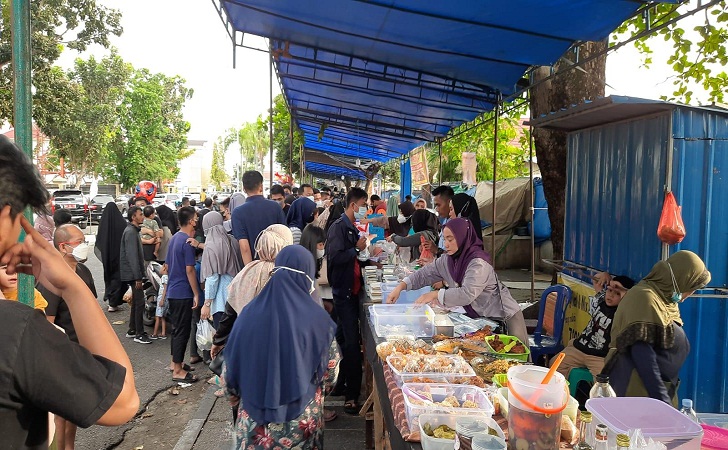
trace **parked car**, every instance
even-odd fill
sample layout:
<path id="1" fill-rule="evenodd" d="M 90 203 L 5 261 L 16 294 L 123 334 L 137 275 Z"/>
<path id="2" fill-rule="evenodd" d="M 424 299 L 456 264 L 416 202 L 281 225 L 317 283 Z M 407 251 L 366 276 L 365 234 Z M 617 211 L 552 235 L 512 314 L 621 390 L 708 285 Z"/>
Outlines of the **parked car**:
<path id="1" fill-rule="evenodd" d="M 67 189 L 54 191 L 51 201 L 51 208 L 54 213 L 56 208 L 63 208 L 68 210 L 72 216 L 72 222 L 78 225 L 81 229 L 85 229 L 90 219 L 89 201 L 83 194 L 81 190 Z"/>
<path id="2" fill-rule="evenodd" d="M 90 215 L 92 223 L 98 223 L 100 219 L 106 206 L 110 202 L 114 202 L 114 198 L 110 195 L 103 194 L 99 194 L 94 197 L 91 201 L 89 205 Z"/>
<path id="3" fill-rule="evenodd" d="M 127 212 L 129 208 L 129 201 L 134 197 L 130 194 L 123 194 L 118 196 L 115 201 L 118 208 L 124 218 L 126 218 Z"/>
<path id="4" fill-rule="evenodd" d="M 153 205 L 155 208 L 159 206 L 164 205 L 175 211 L 181 203 L 182 195 L 174 193 L 170 193 L 168 194 L 157 194 L 153 201 Z"/>

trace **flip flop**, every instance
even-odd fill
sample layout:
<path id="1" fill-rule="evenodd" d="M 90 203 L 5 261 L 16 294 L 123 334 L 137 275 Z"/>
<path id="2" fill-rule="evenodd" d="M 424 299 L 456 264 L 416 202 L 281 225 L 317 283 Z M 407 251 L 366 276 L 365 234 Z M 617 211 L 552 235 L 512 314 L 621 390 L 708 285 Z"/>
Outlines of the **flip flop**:
<path id="1" fill-rule="evenodd" d="M 344 405 L 344 409 L 347 414 L 354 415 L 358 415 L 361 408 L 361 407 L 357 401 L 353 400 L 347 400 Z"/>
<path id="2" fill-rule="evenodd" d="M 173 377 L 172 379 L 174 382 L 189 383 L 194 383 L 198 381 L 199 379 L 195 376 L 192 374 L 188 372 L 184 378 L 177 378 Z"/>
<path id="3" fill-rule="evenodd" d="M 188 372 L 194 371 L 195 369 L 195 368 L 190 366 L 187 364 L 183 364 L 182 369 Z M 168 367 L 168 371 L 173 372 L 173 369 L 172 369 Z"/>
<path id="4" fill-rule="evenodd" d="M 339 416 L 337 414 L 335 410 L 324 409 L 323 417 L 325 422 L 330 422 L 334 420 Z"/>

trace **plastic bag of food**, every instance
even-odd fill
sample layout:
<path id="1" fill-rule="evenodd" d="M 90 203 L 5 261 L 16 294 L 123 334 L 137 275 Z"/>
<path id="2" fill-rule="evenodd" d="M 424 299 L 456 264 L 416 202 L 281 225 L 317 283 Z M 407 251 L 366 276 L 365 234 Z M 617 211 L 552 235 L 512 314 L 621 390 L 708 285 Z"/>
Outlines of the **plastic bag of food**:
<path id="1" fill-rule="evenodd" d="M 657 231 L 658 238 L 663 242 L 667 244 L 672 245 L 679 243 L 686 237 L 686 230 L 681 215 L 681 207 L 679 207 L 672 192 L 667 192 L 665 198 L 661 215 Z"/>
<path id="2" fill-rule="evenodd" d="M 213 338 L 215 331 L 209 321 L 205 320 L 200 320 L 197 325 L 196 342 L 199 349 L 204 350 L 210 350 L 213 342 Z"/>

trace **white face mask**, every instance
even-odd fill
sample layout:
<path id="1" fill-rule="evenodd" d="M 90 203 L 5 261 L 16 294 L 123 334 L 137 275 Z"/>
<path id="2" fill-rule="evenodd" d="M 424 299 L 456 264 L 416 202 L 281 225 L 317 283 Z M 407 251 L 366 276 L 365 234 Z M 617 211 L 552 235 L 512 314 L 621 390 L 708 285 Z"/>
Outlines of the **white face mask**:
<path id="1" fill-rule="evenodd" d="M 325 255 L 325 249 L 317 249 L 317 259 L 322 259 Z"/>
<path id="2" fill-rule="evenodd" d="M 368 211 L 365 205 L 361 207 L 360 206 L 358 212 L 355 212 L 355 218 L 357 219 L 361 219 L 366 218 L 367 212 Z"/>
<path id="3" fill-rule="evenodd" d="M 90 247 L 86 242 L 82 242 L 77 246 L 73 249 L 72 254 L 74 258 L 75 258 L 77 262 L 83 262 L 87 261 Z"/>
<path id="4" fill-rule="evenodd" d="M 403 224 L 407 221 L 407 219 L 404 215 L 400 213 L 397 217 L 397 219 L 398 223 Z"/>
<path id="5" fill-rule="evenodd" d="M 287 270 L 293 272 L 304 275 L 310 281 L 311 285 L 310 289 L 309 290 L 309 294 L 313 294 L 315 290 L 315 284 L 314 280 L 309 277 L 309 275 L 302 271 L 284 266 L 276 266 L 271 273 L 272 274 L 281 269 L 283 270 Z"/>
<path id="6" fill-rule="evenodd" d="M 308 199 L 314 202 L 315 202 L 315 197 L 313 196 L 307 196 L 309 197 L 305 197 Z"/>

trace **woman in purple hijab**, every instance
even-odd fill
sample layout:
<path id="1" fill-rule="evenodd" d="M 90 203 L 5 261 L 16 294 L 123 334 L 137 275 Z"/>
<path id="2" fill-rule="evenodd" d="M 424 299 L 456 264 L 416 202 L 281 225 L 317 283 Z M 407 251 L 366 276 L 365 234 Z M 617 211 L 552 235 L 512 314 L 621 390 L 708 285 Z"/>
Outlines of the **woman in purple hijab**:
<path id="1" fill-rule="evenodd" d="M 508 334 L 518 337 L 525 344 L 529 343 L 524 317 L 519 306 L 506 287 L 498 279 L 495 271 L 489 262 L 490 257 L 483 249 L 482 241 L 478 238 L 471 222 L 461 217 L 448 221 L 443 230 L 445 253 L 432 263 L 420 269 L 404 279 L 387 298 L 387 303 L 395 303 L 403 290 L 416 290 L 442 281 L 445 287 L 422 295 L 416 300 L 416 304 L 428 304 L 442 308 L 466 313 L 470 317 L 485 317 L 505 322 Z"/>

